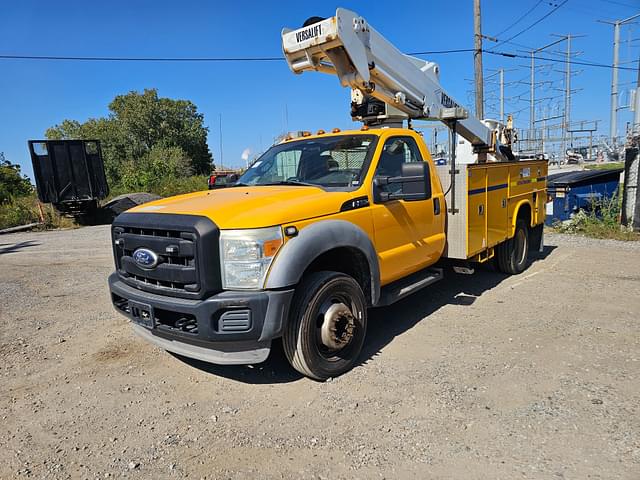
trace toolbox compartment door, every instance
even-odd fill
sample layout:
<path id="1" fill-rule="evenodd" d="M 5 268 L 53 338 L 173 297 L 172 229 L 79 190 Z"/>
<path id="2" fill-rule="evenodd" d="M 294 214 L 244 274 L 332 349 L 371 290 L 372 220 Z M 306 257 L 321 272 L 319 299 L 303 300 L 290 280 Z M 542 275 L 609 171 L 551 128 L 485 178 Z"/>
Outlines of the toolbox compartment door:
<path id="1" fill-rule="evenodd" d="M 469 257 L 478 253 L 487 247 L 487 167 L 468 167 L 468 194 L 467 211 L 468 241 L 467 254 Z"/>
<path id="2" fill-rule="evenodd" d="M 508 210 L 507 205 L 509 174 L 509 166 L 497 164 L 487 168 L 487 244 L 488 247 L 494 246 L 507 239 L 509 231 Z"/>

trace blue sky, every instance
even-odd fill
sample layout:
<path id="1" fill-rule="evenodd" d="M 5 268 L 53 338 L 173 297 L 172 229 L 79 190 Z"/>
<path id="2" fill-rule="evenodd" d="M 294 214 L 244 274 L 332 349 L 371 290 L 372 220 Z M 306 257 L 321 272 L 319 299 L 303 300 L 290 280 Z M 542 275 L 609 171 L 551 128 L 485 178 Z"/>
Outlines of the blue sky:
<path id="1" fill-rule="evenodd" d="M 321 2 L 249 2 L 114 0 L 107 2 L 25 0 L 4 3 L 0 20 L 0 54 L 88 56 L 211 57 L 281 56 L 280 31 L 283 27 L 299 27 L 309 15 L 330 16 L 338 6 L 353 9 L 404 52 L 471 48 L 473 44 L 472 0 L 444 1 L 436 0 L 380 2 L 363 1 Z M 222 114 L 224 164 L 240 166 L 242 150 L 259 151 L 269 146 L 274 137 L 286 130 L 309 130 L 351 127 L 348 90 L 342 89 L 335 77 L 319 74 L 293 75 L 284 62 L 190 63 L 142 63 L 0 60 L 0 148 L 9 160 L 20 164 L 28 175 L 32 175 L 26 140 L 43 137 L 45 129 L 67 118 L 81 120 L 108 114 L 107 105 L 115 95 L 155 86 L 163 97 L 191 99 L 204 115 L 209 131 L 209 145 L 216 162 L 220 164 L 219 118 Z M 498 47 L 487 41 L 484 48 L 523 53 L 524 47 L 539 47 L 554 40 L 551 34 L 585 34 L 574 42 L 575 49 L 584 52 L 578 60 L 612 63 L 612 26 L 596 23 L 596 19 L 624 18 L 640 12 L 639 0 L 569 0 L 565 5 L 512 42 Z M 580 90 L 573 97 L 572 119 L 599 119 L 601 132 L 608 133 L 611 69 L 574 66 L 580 73 L 572 78 L 572 87 Z M 483 33 L 494 36 L 535 5 L 531 14 L 500 36 L 505 40 L 536 21 L 562 0 L 542 1 L 483 0 Z M 522 110 L 515 119 L 525 128 L 529 119 L 526 102 L 511 99 L 519 94 L 528 95 L 528 60 L 484 55 L 485 75 L 500 67 L 517 70 L 506 72 L 507 112 Z M 468 105 L 473 74 L 472 53 L 434 54 L 428 58 L 441 64 L 441 83 L 459 101 Z M 638 60 L 640 41 L 622 43 L 621 60 Z M 487 111 L 496 110 L 496 84 L 487 83 Z M 637 23 L 623 30 L 623 41 L 640 37 L 640 29 Z M 624 70 L 620 75 L 620 82 L 635 81 L 636 73 Z M 631 114 L 622 112 L 618 123 L 623 126 Z M 621 85 L 623 102 L 631 85 Z M 555 86 L 562 87 L 561 72 L 551 72 L 560 82 Z M 554 70 L 562 70 L 565 65 L 556 62 Z"/>

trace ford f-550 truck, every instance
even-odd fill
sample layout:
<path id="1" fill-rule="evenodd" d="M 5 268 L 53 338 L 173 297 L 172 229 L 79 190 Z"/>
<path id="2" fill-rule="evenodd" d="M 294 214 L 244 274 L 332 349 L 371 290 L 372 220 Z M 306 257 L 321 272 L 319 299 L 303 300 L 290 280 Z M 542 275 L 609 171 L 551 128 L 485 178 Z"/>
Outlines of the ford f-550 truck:
<path id="1" fill-rule="evenodd" d="M 514 275 L 526 269 L 529 250 L 540 245 L 545 211 L 547 163 L 542 161 L 515 162 L 508 147 L 499 141 L 509 134 L 493 123 L 476 120 L 440 89 L 436 65 L 403 55 L 354 13 L 339 8 L 335 17 L 310 19 L 301 30 L 283 31 L 283 49 L 292 71 L 318 70 L 338 75 L 343 85 L 352 87 L 352 116 L 365 124 L 358 130 L 306 133 L 271 147 L 239 179 L 233 187 L 178 196 L 133 208 L 113 221 L 112 234 L 116 271 L 108 278 L 114 307 L 132 320 L 136 332 L 157 346 L 184 356 L 221 364 L 252 364 L 266 360 L 273 340 L 282 337 L 285 353 L 292 366 L 305 375 L 320 380 L 339 375 L 355 365 L 366 337 L 368 308 L 390 304 L 439 280 L 443 271 L 436 264 L 444 257 L 470 262 L 484 262 L 494 258 L 500 270 Z M 419 132 L 403 126 L 403 121 L 422 118 L 442 120 L 453 129 L 451 164 L 436 167 Z M 463 158 L 474 163 L 456 163 L 456 144 Z M 462 146 L 456 138 L 457 131 L 465 139 Z"/>

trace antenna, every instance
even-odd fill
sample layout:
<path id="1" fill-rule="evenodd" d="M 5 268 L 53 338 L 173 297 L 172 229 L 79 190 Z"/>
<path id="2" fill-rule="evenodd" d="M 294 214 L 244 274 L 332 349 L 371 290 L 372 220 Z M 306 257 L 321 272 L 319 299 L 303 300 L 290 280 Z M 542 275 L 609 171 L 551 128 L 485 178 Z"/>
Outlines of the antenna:
<path id="1" fill-rule="evenodd" d="M 219 117 L 219 134 L 220 154 L 220 169 L 224 171 L 223 162 L 223 147 L 222 126 L 222 115 L 220 112 Z"/>

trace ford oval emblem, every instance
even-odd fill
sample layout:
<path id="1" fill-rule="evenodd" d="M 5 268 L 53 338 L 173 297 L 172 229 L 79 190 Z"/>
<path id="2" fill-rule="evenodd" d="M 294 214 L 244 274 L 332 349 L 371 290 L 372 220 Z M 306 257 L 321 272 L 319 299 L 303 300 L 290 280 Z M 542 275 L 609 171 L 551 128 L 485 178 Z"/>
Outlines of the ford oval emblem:
<path id="1" fill-rule="evenodd" d="M 157 254 L 151 250 L 144 248 L 137 248 L 133 253 L 133 260 L 140 266 L 147 269 L 153 268 L 158 265 L 159 258 Z"/>

